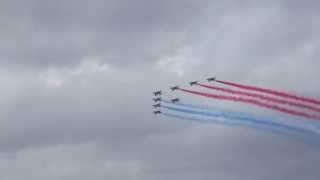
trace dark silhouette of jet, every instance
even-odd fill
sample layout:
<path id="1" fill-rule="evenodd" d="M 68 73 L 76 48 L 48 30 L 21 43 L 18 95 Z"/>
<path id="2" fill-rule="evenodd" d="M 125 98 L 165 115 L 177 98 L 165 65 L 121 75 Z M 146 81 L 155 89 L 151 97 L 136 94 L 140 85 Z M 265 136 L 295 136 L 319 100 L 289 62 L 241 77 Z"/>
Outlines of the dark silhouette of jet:
<path id="1" fill-rule="evenodd" d="M 160 108 L 161 106 L 161 104 L 159 103 L 152 106 L 155 108 Z"/>
<path id="2" fill-rule="evenodd" d="M 190 85 L 191 86 L 199 84 L 198 83 L 198 81 L 193 81 L 189 83 Z"/>
<path id="3" fill-rule="evenodd" d="M 178 90 L 180 88 L 178 86 L 175 86 L 170 88 L 172 91 Z"/>
<path id="4" fill-rule="evenodd" d="M 180 101 L 180 99 L 178 98 L 174 98 L 176 99 L 171 99 L 172 104 L 173 103 L 176 103 Z"/>
<path id="5" fill-rule="evenodd" d="M 155 115 L 163 113 L 160 111 L 155 111 L 153 112 Z"/>
<path id="6" fill-rule="evenodd" d="M 162 91 L 157 91 L 153 92 L 154 96 L 158 96 L 162 95 Z"/>
<path id="7" fill-rule="evenodd" d="M 162 100 L 161 97 L 157 97 L 159 98 L 153 98 L 153 101 L 156 102 L 160 102 Z"/>
<path id="8" fill-rule="evenodd" d="M 212 78 L 208 78 L 207 81 L 210 82 L 215 81 L 217 79 L 214 77 L 210 77 Z"/>

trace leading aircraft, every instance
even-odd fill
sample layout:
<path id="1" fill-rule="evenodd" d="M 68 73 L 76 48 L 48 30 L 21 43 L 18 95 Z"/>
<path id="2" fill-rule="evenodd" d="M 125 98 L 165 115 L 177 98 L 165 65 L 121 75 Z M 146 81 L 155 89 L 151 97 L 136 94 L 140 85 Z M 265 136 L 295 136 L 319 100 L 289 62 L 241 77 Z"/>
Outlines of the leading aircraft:
<path id="1" fill-rule="evenodd" d="M 156 102 L 160 102 L 162 100 L 161 97 L 157 97 L 159 98 L 153 98 L 153 101 Z"/>
<path id="2" fill-rule="evenodd" d="M 162 91 L 157 91 L 153 92 L 154 96 L 158 96 L 162 95 Z"/>
<path id="3" fill-rule="evenodd" d="M 161 104 L 159 103 L 152 106 L 155 108 L 160 108 L 161 106 Z"/>
<path id="4" fill-rule="evenodd" d="M 190 85 L 191 86 L 199 84 L 198 83 L 198 81 L 193 81 L 189 83 Z"/>
<path id="5" fill-rule="evenodd" d="M 217 79 L 214 77 L 210 77 L 212 78 L 207 78 L 207 81 L 210 82 L 215 81 Z"/>
<path id="6" fill-rule="evenodd" d="M 172 91 L 178 90 L 180 88 L 178 86 L 175 86 L 170 88 Z"/>
<path id="7" fill-rule="evenodd" d="M 176 99 L 171 99 L 172 104 L 173 103 L 176 103 L 180 101 L 180 99 L 178 98 L 174 98 Z"/>
<path id="8" fill-rule="evenodd" d="M 153 112 L 155 115 L 163 113 L 160 111 L 155 111 Z"/>

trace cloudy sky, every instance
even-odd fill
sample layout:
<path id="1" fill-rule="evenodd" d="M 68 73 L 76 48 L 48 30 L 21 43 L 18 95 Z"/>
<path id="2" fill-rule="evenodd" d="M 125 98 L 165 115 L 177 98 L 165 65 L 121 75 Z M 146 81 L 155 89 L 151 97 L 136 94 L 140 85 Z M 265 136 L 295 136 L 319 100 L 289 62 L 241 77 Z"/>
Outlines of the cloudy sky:
<path id="1" fill-rule="evenodd" d="M 35 180 L 83 180 L 87 179 L 98 180 L 112 179 L 161 180 L 169 179 L 186 180 L 207 180 L 211 179 L 240 180 L 268 179 L 283 180 L 316 180 L 320 178 L 320 146 L 289 137 L 243 128 L 228 127 L 156 117 L 151 114 L 151 91 L 163 88 L 169 97 L 182 95 L 167 93 L 168 86 L 175 84 L 184 85 L 190 80 L 201 79 L 213 76 L 228 80 L 283 89 L 309 96 L 320 97 L 320 60 L 320 5 L 319 1 L 283 0 L 258 1 L 214 0 L 163 0 L 159 1 L 145 0 L 30 0 L 26 1 L 12 0 L 0 0 L 0 85 L 1 89 L 0 106 L 0 180 L 30 179 Z M 233 110 L 246 109 L 239 103 Z"/>

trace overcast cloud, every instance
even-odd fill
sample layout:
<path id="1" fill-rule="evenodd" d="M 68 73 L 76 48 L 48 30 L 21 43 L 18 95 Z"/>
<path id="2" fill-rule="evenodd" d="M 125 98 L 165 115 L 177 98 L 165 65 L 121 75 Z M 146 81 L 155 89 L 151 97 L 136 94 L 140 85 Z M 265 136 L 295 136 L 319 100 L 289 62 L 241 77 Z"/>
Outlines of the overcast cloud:
<path id="1" fill-rule="evenodd" d="M 90 179 L 96 180 L 109 179 L 122 180 L 126 179 L 153 180 L 175 179 L 180 180 L 207 180 L 211 179 L 240 180 L 268 179 L 283 180 L 319 180 L 320 146 L 290 137 L 246 128 L 228 127 L 156 117 L 151 114 L 151 92 L 156 89 L 164 89 L 168 97 L 186 97 L 180 94 L 169 94 L 168 86 L 176 84 L 185 85 L 189 81 L 215 76 L 223 79 L 283 89 L 309 96 L 320 97 L 319 71 L 320 43 L 320 3 L 316 1 L 282 0 L 261 1 L 171 0 L 152 1 L 148 0 L 58 0 L 54 1 L 40 0 L 21 1 L 17 0 L 0 0 L 0 80 L 1 84 L 0 111 L 0 180 L 41 179 L 81 180 Z M 260 110 L 253 107 L 223 103 L 219 107 L 250 112 Z M 210 100 L 202 103 L 219 106 Z M 276 115 L 266 110 L 260 113 Z"/>

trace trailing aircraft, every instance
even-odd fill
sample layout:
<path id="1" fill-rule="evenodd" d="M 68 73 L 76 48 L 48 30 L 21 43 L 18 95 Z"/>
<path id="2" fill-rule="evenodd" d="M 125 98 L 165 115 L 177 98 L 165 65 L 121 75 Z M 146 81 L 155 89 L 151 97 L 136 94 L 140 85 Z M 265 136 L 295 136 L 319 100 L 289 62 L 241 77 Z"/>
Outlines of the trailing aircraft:
<path id="1" fill-rule="evenodd" d="M 207 81 L 210 82 L 215 81 L 217 79 L 214 77 L 210 77 L 212 78 L 208 78 Z"/>
<path id="2" fill-rule="evenodd" d="M 162 91 L 157 91 L 153 92 L 154 96 L 158 96 L 162 95 Z"/>
<path id="3" fill-rule="evenodd" d="M 155 108 L 160 108 L 161 106 L 161 104 L 159 103 L 152 106 Z"/>
<path id="4" fill-rule="evenodd" d="M 162 100 L 161 97 L 157 97 L 159 98 L 153 98 L 153 101 L 156 102 L 160 102 Z"/>
<path id="5" fill-rule="evenodd" d="M 160 111 L 155 111 L 153 112 L 155 115 L 163 113 Z"/>
<path id="6" fill-rule="evenodd" d="M 171 99 L 171 102 L 174 103 L 179 102 L 181 100 L 178 98 L 174 98 L 176 99 Z"/>
<path id="7" fill-rule="evenodd" d="M 178 90 L 180 88 L 178 86 L 175 86 L 170 88 L 172 91 Z"/>
<path id="8" fill-rule="evenodd" d="M 189 83 L 190 85 L 191 86 L 199 84 L 198 83 L 198 81 L 193 81 Z"/>

